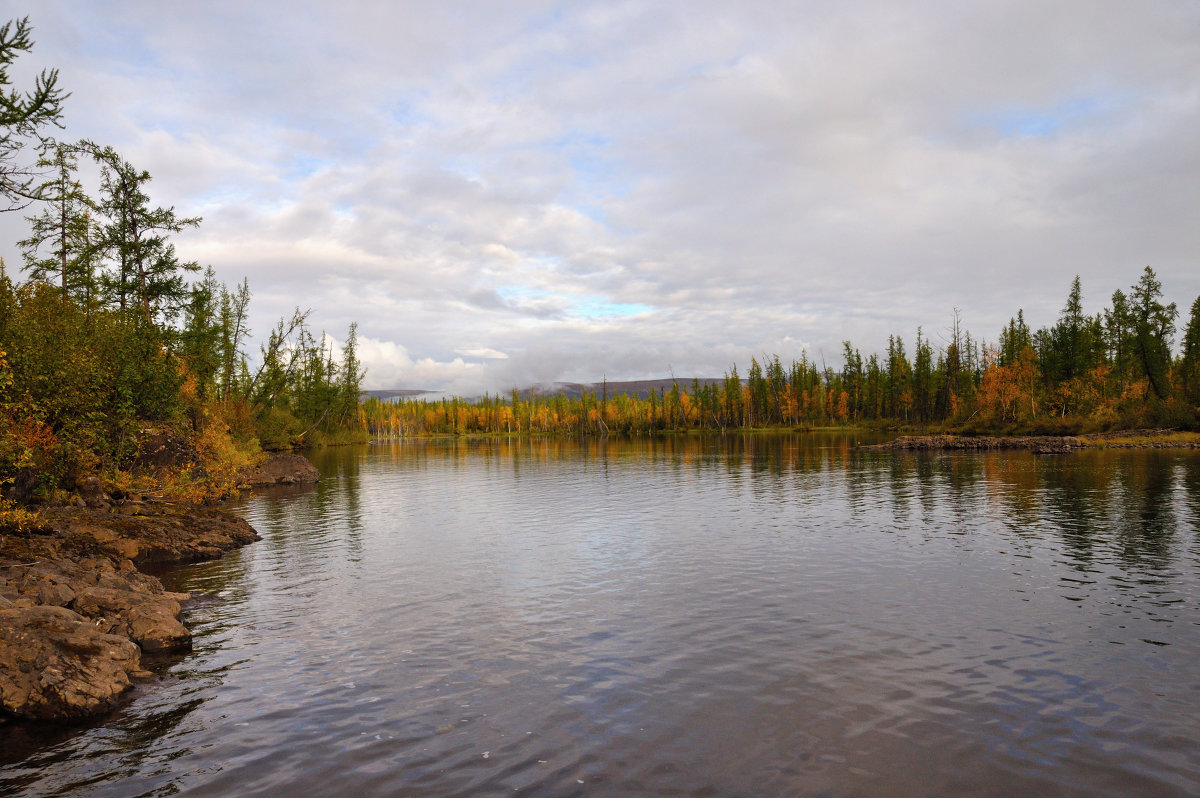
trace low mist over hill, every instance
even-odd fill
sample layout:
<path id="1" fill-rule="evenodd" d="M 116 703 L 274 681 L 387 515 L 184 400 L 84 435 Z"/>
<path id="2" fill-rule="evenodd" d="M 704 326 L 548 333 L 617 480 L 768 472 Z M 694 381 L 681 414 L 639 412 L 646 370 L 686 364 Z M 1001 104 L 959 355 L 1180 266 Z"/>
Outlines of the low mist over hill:
<path id="1" fill-rule="evenodd" d="M 517 389 L 520 399 L 527 400 L 533 396 L 551 396 L 560 394 L 568 398 L 578 398 L 585 392 L 599 396 L 606 392 L 610 396 L 624 394 L 645 400 L 651 392 L 668 393 L 674 384 L 678 384 L 681 390 L 689 388 L 696 382 L 703 386 L 723 384 L 723 378 L 701 378 L 668 378 L 648 380 L 612 381 L 593 383 L 561 383 L 543 384 Z M 416 398 L 433 399 L 449 395 L 444 391 L 436 389 L 386 389 L 364 391 L 362 396 L 387 401 Z"/>

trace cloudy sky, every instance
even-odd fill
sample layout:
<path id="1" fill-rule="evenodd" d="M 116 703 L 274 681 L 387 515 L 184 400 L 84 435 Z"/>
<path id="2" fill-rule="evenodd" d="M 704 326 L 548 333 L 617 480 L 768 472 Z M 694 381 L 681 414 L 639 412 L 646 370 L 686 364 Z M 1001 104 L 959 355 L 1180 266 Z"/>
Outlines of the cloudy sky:
<path id="1" fill-rule="evenodd" d="M 386 2 L 0 1 L 5 18 L 30 15 L 37 45 L 16 71 L 56 65 L 68 99 L 65 136 L 109 144 L 153 176 L 152 199 L 205 222 L 176 240 L 181 256 L 212 265 L 224 282 L 250 281 L 257 334 L 297 305 L 312 309 L 311 324 L 338 338 L 357 320 L 369 387 L 438 388 L 466 394 L 540 382 L 720 374 L 762 353 L 840 361 L 842 339 L 873 352 L 899 333 L 911 351 L 918 325 L 937 342 L 958 308 L 966 328 L 989 341 L 1020 307 L 1034 327 L 1054 322 L 1076 273 L 1082 277 L 1086 310 L 1098 312 L 1150 264 L 1184 314 L 1200 292 L 1200 2 L 1174 2 L 765 2 L 410 1 Z M 20 213 L 1 215 L 0 255 L 19 264 Z"/>

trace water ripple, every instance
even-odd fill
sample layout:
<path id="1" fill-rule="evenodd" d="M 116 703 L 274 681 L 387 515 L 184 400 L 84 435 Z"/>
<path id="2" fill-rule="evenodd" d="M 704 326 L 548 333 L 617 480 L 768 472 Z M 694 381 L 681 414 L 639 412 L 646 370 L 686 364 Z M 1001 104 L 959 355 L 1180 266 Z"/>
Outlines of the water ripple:
<path id="1" fill-rule="evenodd" d="M 426 442 L 328 454 L 319 490 L 251 500 L 242 510 L 265 538 L 245 551 L 171 574 L 172 587 L 211 594 L 188 610 L 196 649 L 110 722 L 46 744 L 0 770 L 0 789 L 34 795 L 275 795 L 291 791 L 347 794 L 720 794 L 877 795 L 973 794 L 1182 795 L 1200 791 L 1200 645 L 1195 614 L 1200 598 L 1200 464 L 1193 455 L 1125 452 L 1042 460 L 1023 454 L 903 455 L 852 452 L 844 439 L 798 436 L 587 444 L 559 441 Z"/>

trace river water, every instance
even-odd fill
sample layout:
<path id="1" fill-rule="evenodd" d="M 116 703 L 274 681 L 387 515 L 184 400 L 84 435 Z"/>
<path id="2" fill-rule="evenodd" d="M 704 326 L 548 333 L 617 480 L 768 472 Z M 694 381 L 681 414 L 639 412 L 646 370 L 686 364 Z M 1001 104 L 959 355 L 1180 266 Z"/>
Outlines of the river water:
<path id="1" fill-rule="evenodd" d="M 196 640 L 192 654 L 157 664 L 159 679 L 138 688 L 126 706 L 101 724 L 28 738 L 9 732 L 0 767 L 0 795 L 822 795 L 1196 795 L 1200 790 L 1200 458 L 1193 452 L 1105 451 L 1044 458 L 1022 453 L 903 453 L 854 451 L 852 436 L 797 435 L 618 441 L 417 441 L 319 454 L 320 487 L 252 498 L 238 507 L 265 539 L 219 561 L 179 568 L 163 577 L 171 588 L 208 594 L 185 611 Z"/>

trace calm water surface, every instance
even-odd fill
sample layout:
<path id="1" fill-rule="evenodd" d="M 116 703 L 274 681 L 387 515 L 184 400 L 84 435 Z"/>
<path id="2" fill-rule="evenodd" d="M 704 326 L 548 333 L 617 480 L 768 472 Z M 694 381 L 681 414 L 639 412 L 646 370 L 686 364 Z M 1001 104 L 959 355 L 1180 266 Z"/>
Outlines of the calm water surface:
<path id="1" fill-rule="evenodd" d="M 317 458 L 325 480 L 315 490 L 260 496 L 239 507 L 265 540 L 216 562 L 178 569 L 165 577 L 171 588 L 211 594 L 187 609 L 195 651 L 157 666 L 162 674 L 105 723 L 47 737 L 4 730 L 0 794 L 51 795 L 660 795 L 1196 795 L 1200 782 L 1200 458 L 1189 452 L 1096 452 L 1042 459 L 1026 454 L 901 454 L 851 451 L 852 437 L 782 436 L 652 441 L 438 441 L 333 451 Z"/>

